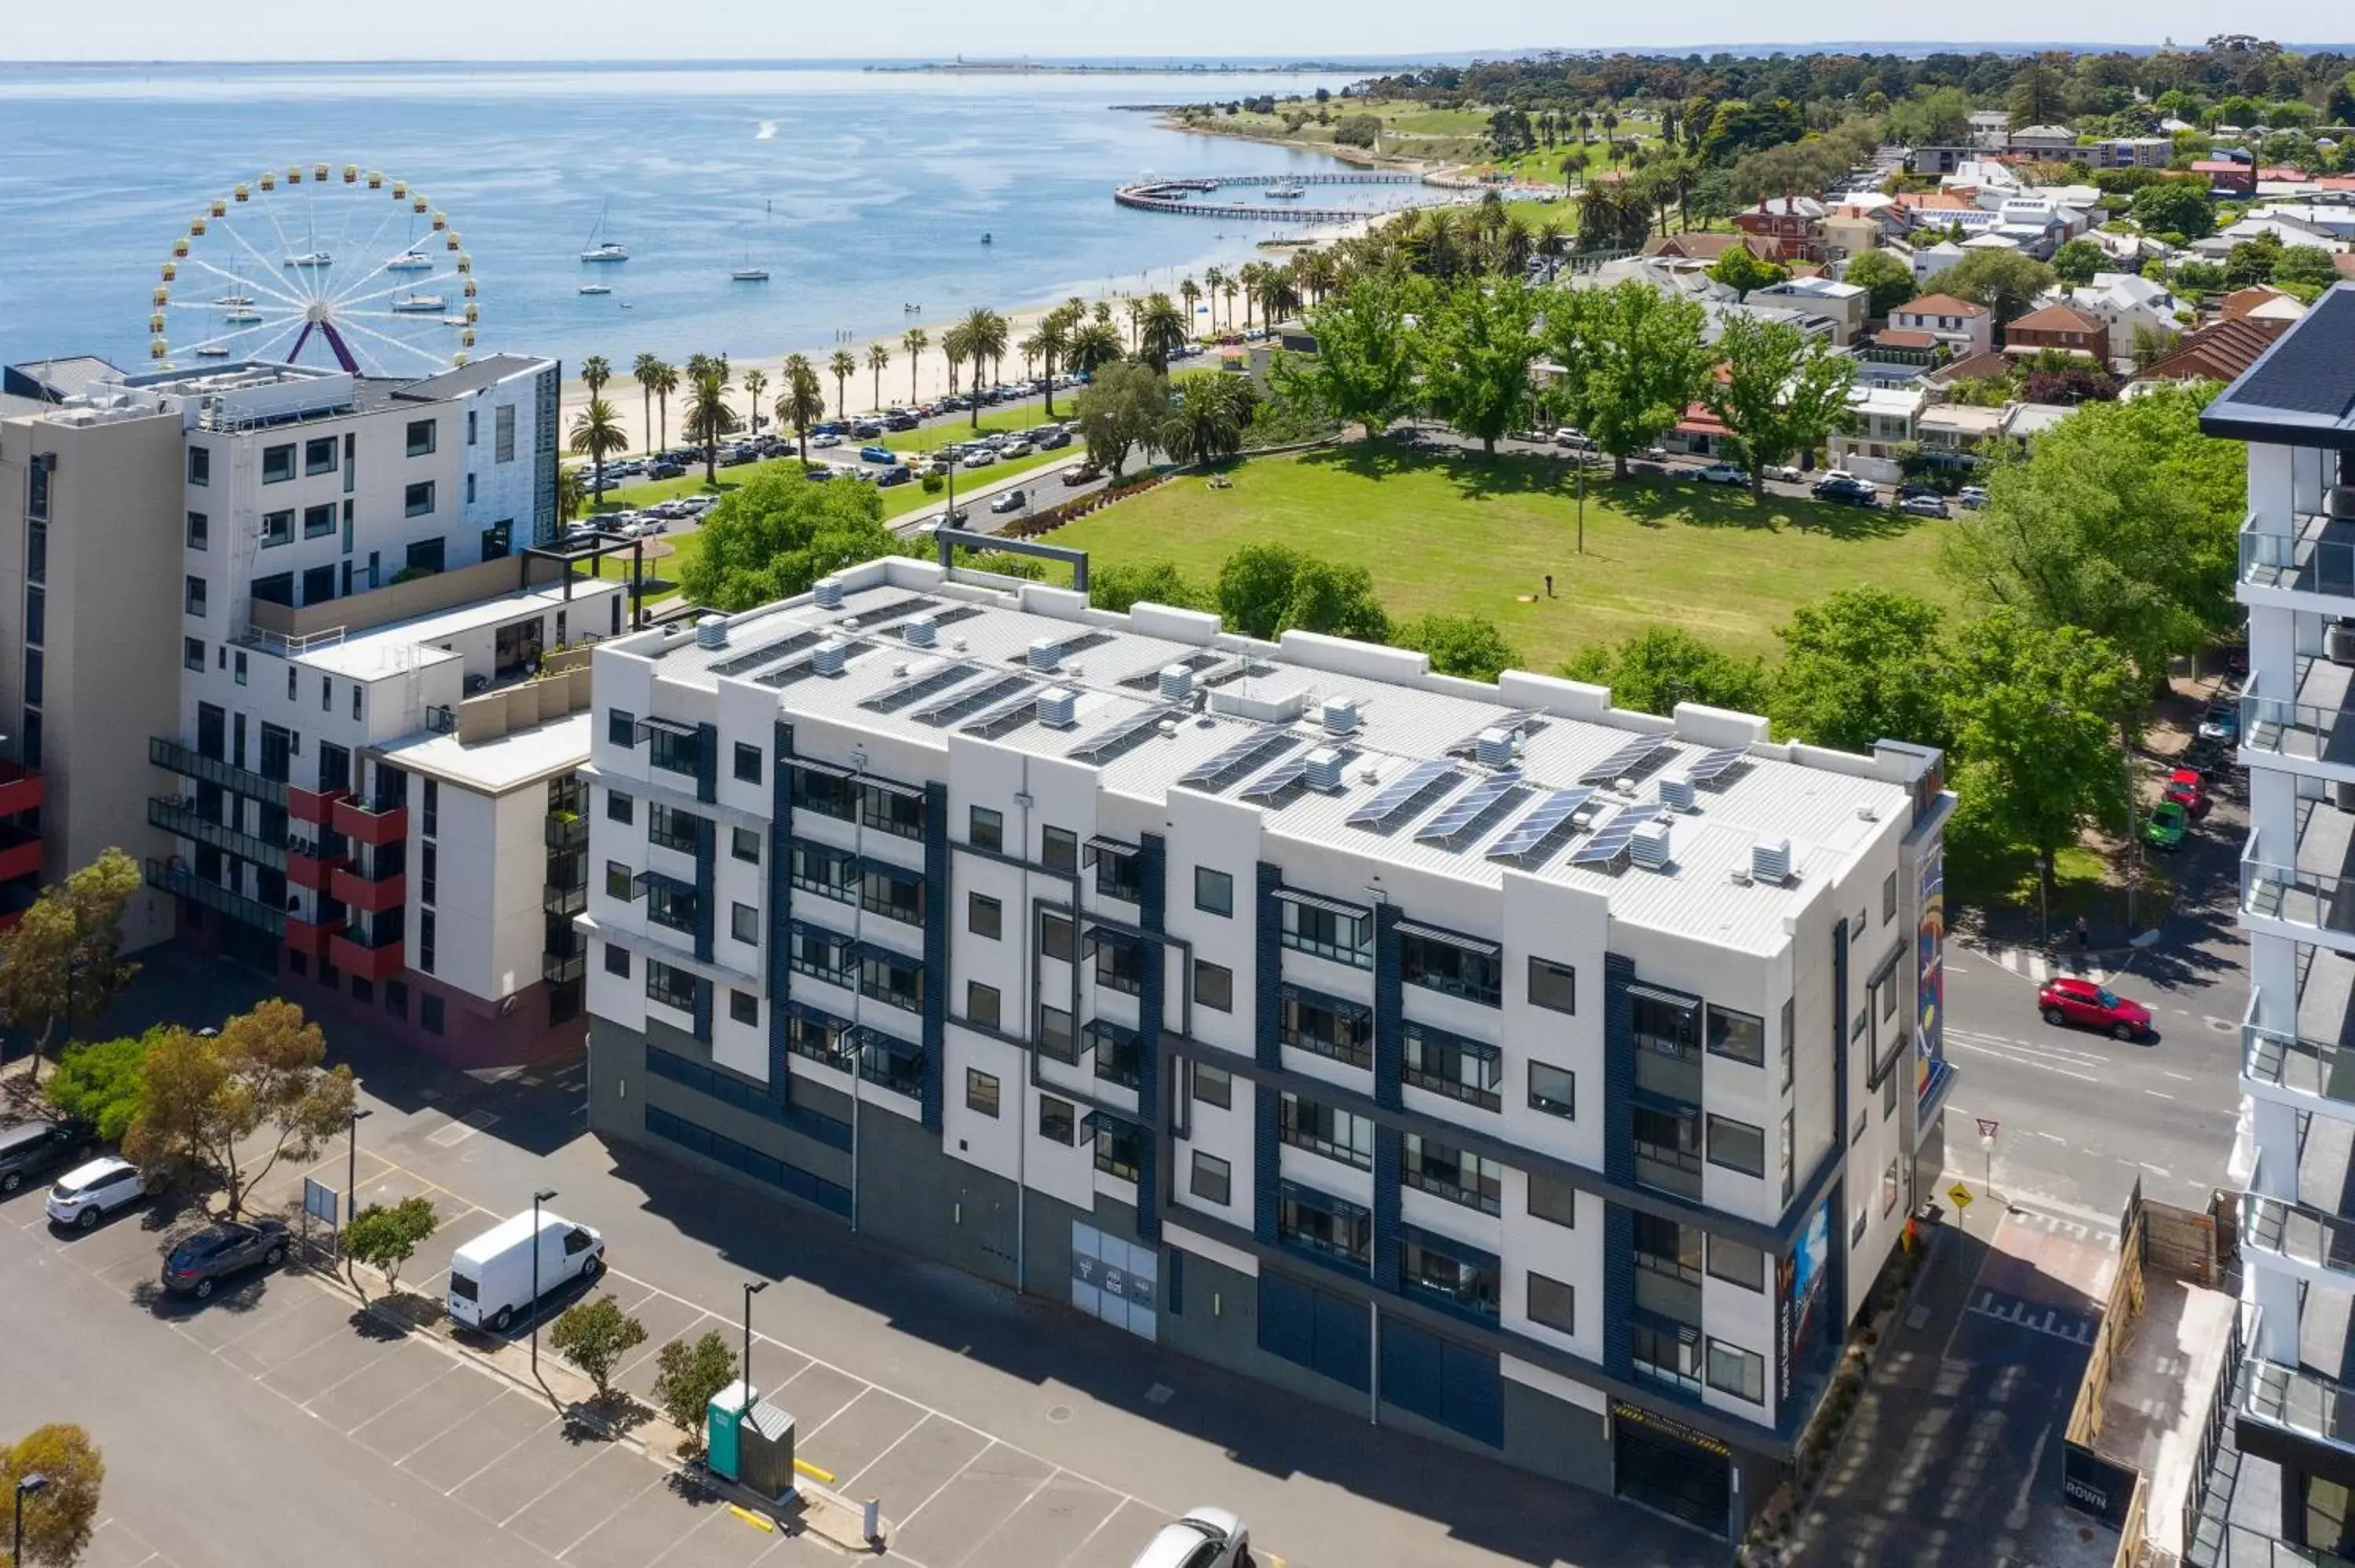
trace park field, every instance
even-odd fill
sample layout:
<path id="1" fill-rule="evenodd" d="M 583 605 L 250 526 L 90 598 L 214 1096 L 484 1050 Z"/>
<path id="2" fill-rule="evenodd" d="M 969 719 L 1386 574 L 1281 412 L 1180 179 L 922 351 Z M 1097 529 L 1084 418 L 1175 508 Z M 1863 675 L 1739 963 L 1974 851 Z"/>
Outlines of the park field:
<path id="1" fill-rule="evenodd" d="M 1569 467 L 1551 459 L 1417 451 L 1386 443 L 1361 443 L 1291 456 L 1241 461 L 1229 471 L 1232 487 L 1217 491 L 1191 474 L 1098 512 L 1048 536 L 1053 544 L 1088 549 L 1096 564 L 1169 561 L 1207 587 L 1232 550 L 1268 541 L 1370 571 L 1382 603 L 1395 620 L 1433 612 L 1485 616 L 1497 623 L 1533 670 L 1550 670 L 1584 644 L 1623 640 L 1656 624 L 1673 624 L 1732 654 L 1775 654 L 1774 629 L 1796 605 L 1842 587 L 1875 586 L 1913 591 L 1944 603 L 1950 596 L 1934 569 L 1943 522 L 1771 496 L 1757 504 L 1743 492 L 1668 479 L 1636 478 L 1616 484 L 1590 470 L 1584 506 L 1584 554 L 1577 551 L 1578 514 Z M 1545 599 L 1545 576 L 1553 575 L 1555 598 Z"/>

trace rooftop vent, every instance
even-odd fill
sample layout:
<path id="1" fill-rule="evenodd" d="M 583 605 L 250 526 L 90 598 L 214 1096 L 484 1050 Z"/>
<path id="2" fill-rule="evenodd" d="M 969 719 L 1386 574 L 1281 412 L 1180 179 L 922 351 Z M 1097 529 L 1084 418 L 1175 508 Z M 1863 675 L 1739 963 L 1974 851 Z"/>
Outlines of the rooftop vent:
<path id="1" fill-rule="evenodd" d="M 1028 646 L 1027 659 L 1030 669 L 1043 672 L 1055 670 L 1060 661 L 1062 640 L 1052 636 L 1045 636 L 1035 640 Z"/>
<path id="2" fill-rule="evenodd" d="M 1191 694 L 1193 684 L 1193 671 L 1183 663 L 1174 663 L 1161 667 L 1157 676 L 1157 688 L 1160 698 L 1167 702 L 1179 702 L 1187 700 Z"/>
<path id="3" fill-rule="evenodd" d="M 816 645 L 811 652 L 810 662 L 812 672 L 822 676 L 834 676 L 841 673 L 847 662 L 848 649 L 847 644 L 840 639 L 828 638 Z"/>
<path id="4" fill-rule="evenodd" d="M 908 621 L 902 629 L 902 639 L 909 647 L 928 648 L 934 646 L 937 637 L 937 623 L 929 616 L 918 616 Z"/>
<path id="5" fill-rule="evenodd" d="M 1695 792 L 1693 784 L 1689 779 L 1664 779 L 1659 781 L 1658 791 L 1661 803 L 1673 810 L 1689 811 L 1694 809 Z"/>
<path id="6" fill-rule="evenodd" d="M 959 635 L 952 639 L 950 645 L 952 651 L 962 653 L 968 651 L 968 641 L 964 636 Z"/>
<path id="7" fill-rule="evenodd" d="M 837 609 L 842 606 L 844 599 L 844 585 L 838 577 L 829 577 L 817 580 L 813 586 L 813 598 L 818 607 L 826 609 Z"/>
<path id="8" fill-rule="evenodd" d="M 1514 753 L 1514 731 L 1502 726 L 1493 726 L 1481 730 L 1475 738 L 1475 757 L 1481 765 L 1495 768 L 1510 766 Z"/>
<path id="9" fill-rule="evenodd" d="M 1654 870 L 1663 869 L 1668 864 L 1670 856 L 1670 825 L 1665 821 L 1652 821 L 1637 826 L 1631 836 L 1630 845 L 1633 861 L 1636 865 Z"/>
<path id="10" fill-rule="evenodd" d="M 1326 792 L 1337 792 L 1342 787 L 1344 758 L 1342 752 L 1333 747 L 1318 747 L 1309 752 L 1304 758 L 1303 779 L 1308 788 Z"/>
<path id="11" fill-rule="evenodd" d="M 1752 847 L 1750 871 L 1755 880 L 1779 885 L 1789 880 L 1792 866 L 1791 847 L 1788 839 L 1757 841 Z"/>
<path id="12" fill-rule="evenodd" d="M 1344 736 L 1355 733 L 1360 723 L 1359 705 L 1353 698 L 1333 697 L 1325 700 L 1321 706 L 1321 721 L 1323 728 L 1328 735 Z"/>
<path id="13" fill-rule="evenodd" d="M 1038 721 L 1044 726 L 1056 728 L 1070 728 L 1075 724 L 1077 694 L 1072 688 L 1058 686 L 1042 693 L 1037 700 L 1036 710 Z"/>
<path id="14" fill-rule="evenodd" d="M 697 621 L 696 633 L 698 647 L 714 650 L 725 647 L 728 641 L 728 623 L 724 616 L 708 615 Z"/>

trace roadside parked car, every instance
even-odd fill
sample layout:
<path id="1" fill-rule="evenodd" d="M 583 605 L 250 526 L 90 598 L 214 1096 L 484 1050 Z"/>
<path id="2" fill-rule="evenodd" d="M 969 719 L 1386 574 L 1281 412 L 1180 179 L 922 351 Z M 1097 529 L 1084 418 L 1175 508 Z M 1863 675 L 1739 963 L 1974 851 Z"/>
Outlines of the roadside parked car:
<path id="1" fill-rule="evenodd" d="M 2075 977 L 2057 977 L 2046 981 L 2038 992 L 2039 1009 L 2050 1025 L 2073 1024 L 2105 1030 L 2117 1039 L 2129 1042 L 2149 1033 L 2152 1018 L 2147 1007 L 2124 998 L 2094 982 Z"/>
<path id="2" fill-rule="evenodd" d="M 898 462 L 898 454 L 887 446 L 879 443 L 863 446 L 858 454 L 861 461 L 888 465 Z"/>
<path id="3" fill-rule="evenodd" d="M 1811 487 L 1811 493 L 1817 499 L 1829 503 L 1859 506 L 1873 506 L 1878 504 L 1877 494 L 1871 487 L 1851 479 L 1825 478 Z"/>
<path id="4" fill-rule="evenodd" d="M 648 477 L 655 480 L 668 480 L 683 477 L 687 470 L 676 461 L 666 459 L 649 464 L 647 470 Z"/>
<path id="5" fill-rule="evenodd" d="M 809 445 L 815 448 L 826 449 L 837 447 L 842 444 L 842 438 L 837 434 L 831 432 L 815 432 L 809 439 Z"/>
<path id="6" fill-rule="evenodd" d="M 2237 706 L 2231 705 L 2218 705 L 2207 710 L 2198 728 L 2199 738 L 2237 745 L 2240 734 L 2240 715 Z"/>
<path id="7" fill-rule="evenodd" d="M 1939 498 L 1943 494 L 1934 486 L 1917 482 L 1909 482 L 1899 484 L 1896 493 L 1900 499 L 1921 497 Z"/>
<path id="8" fill-rule="evenodd" d="M 1743 470 L 1729 463 L 1716 462 L 1702 468 L 1693 476 L 1704 482 L 1729 485 L 1748 485 L 1751 476 Z"/>
<path id="9" fill-rule="evenodd" d="M 989 510 L 994 514 L 1007 514 L 1023 510 L 1028 504 L 1027 492 L 1019 487 L 1001 493 L 992 500 Z"/>
<path id="10" fill-rule="evenodd" d="M 985 446 L 978 450 L 968 451 L 962 460 L 966 468 L 979 468 L 993 465 L 997 460 L 996 452 Z"/>
<path id="11" fill-rule="evenodd" d="M 70 1120 L 35 1119 L 0 1128 L 0 1195 L 16 1193 L 27 1181 L 40 1178 L 61 1166 L 85 1161 L 96 1140 L 95 1129 L 87 1123 Z"/>
<path id="12" fill-rule="evenodd" d="M 1803 481 L 1804 475 L 1798 468 L 1786 464 L 1771 464 L 1764 466 L 1763 471 L 1766 479 L 1782 482 L 1797 483 Z"/>
<path id="13" fill-rule="evenodd" d="M 1934 493 L 1903 496 L 1897 502 L 1897 510 L 1909 514 L 1927 517 L 1946 518 L 1949 514 L 1945 499 Z"/>
<path id="14" fill-rule="evenodd" d="M 2210 800 L 2203 778 L 2197 768 L 2183 767 L 2170 770 L 2164 791 L 2164 800 L 2180 804 L 2187 812 L 2197 818 L 2209 808 Z"/>
<path id="15" fill-rule="evenodd" d="M 1987 493 L 1984 487 L 1974 485 L 1965 485 L 1957 493 L 1957 499 L 1966 509 L 1976 510 L 1983 508 L 1987 503 Z"/>
<path id="16" fill-rule="evenodd" d="M 92 1229 L 104 1218 L 136 1202 L 146 1194 L 146 1185 L 139 1169 L 116 1156 L 101 1156 L 69 1171 L 54 1184 L 46 1203 L 46 1213 L 52 1224 L 68 1225 L 85 1231 Z"/>
<path id="17" fill-rule="evenodd" d="M 2143 841 L 2158 849 L 2172 851 L 2179 847 L 2190 829 L 2190 816 L 2184 805 L 2170 797 L 2156 807 L 2143 827 Z"/>
<path id="18" fill-rule="evenodd" d="M 889 487 L 911 482 L 915 477 L 914 471 L 904 463 L 896 463 L 879 471 L 874 478 L 874 482 L 879 487 Z"/>
<path id="19" fill-rule="evenodd" d="M 204 1299 L 210 1297 L 219 1282 L 255 1267 L 276 1267 L 288 1252 L 288 1228 L 282 1222 L 270 1218 L 258 1218 L 244 1223 L 225 1222 L 189 1234 L 176 1245 L 163 1265 L 161 1281 L 167 1290 Z"/>
<path id="20" fill-rule="evenodd" d="M 1036 449 L 1029 440 L 1018 439 L 999 449 L 999 457 L 1008 461 L 1031 455 Z"/>
<path id="21" fill-rule="evenodd" d="M 1252 1568 L 1253 1560 L 1248 1547 L 1248 1530 L 1232 1511 L 1210 1507 L 1193 1508 L 1179 1519 L 1162 1527 L 1133 1561 L 1132 1568 Z"/>
<path id="22" fill-rule="evenodd" d="M 1094 482 L 1103 477 L 1103 469 L 1092 463 L 1081 463 L 1066 467 L 1061 471 L 1061 482 L 1067 486 L 1076 486 Z"/>

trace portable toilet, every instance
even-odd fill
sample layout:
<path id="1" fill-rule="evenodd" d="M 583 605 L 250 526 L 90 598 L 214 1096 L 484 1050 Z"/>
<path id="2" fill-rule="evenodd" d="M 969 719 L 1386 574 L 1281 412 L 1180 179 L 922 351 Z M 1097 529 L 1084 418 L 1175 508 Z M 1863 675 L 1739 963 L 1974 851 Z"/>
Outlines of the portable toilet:
<path id="1" fill-rule="evenodd" d="M 730 1383 L 710 1400 L 707 1412 L 706 1450 L 708 1466 L 713 1473 L 732 1481 L 740 1478 L 742 1426 L 747 1406 L 758 1396 L 741 1379 Z"/>
<path id="2" fill-rule="evenodd" d="M 758 1399 L 740 1425 L 738 1435 L 738 1478 L 741 1484 L 763 1497 L 781 1501 L 795 1490 L 794 1445 L 795 1425 L 793 1415 L 764 1399 Z"/>

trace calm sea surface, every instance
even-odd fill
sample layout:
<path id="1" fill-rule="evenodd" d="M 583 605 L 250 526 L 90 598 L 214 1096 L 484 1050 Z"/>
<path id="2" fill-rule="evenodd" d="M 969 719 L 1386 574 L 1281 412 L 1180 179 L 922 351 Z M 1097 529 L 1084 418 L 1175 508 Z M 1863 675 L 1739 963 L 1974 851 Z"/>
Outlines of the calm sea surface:
<path id="1" fill-rule="evenodd" d="M 1139 175 L 1329 171 L 1330 161 L 1263 144 L 1175 133 L 1112 106 L 1341 87 L 1341 77 L 889 74 L 837 69 L 431 67 L 0 67 L 0 361 L 86 352 L 144 366 L 157 270 L 193 217 L 265 169 L 320 162 L 383 171 L 422 190 L 462 234 L 481 286 L 478 347 L 628 360 L 645 350 L 677 360 L 698 350 L 766 356 L 849 334 L 897 334 L 913 302 L 934 323 L 977 303 L 1005 308 L 1064 295 L 1165 287 L 1212 260 L 1236 260 L 1284 227 L 1132 213 L 1113 205 L 1112 187 Z M 261 237 L 245 256 L 215 227 L 197 254 L 276 287 L 284 253 L 341 242 L 343 258 L 398 252 L 410 238 L 406 216 L 384 228 L 389 199 L 347 200 L 338 180 L 303 205 L 280 193 L 283 248 L 256 214 L 240 227 Z M 587 267 L 577 259 L 599 222 L 632 256 L 620 266 Z M 210 300 L 229 288 L 186 267 L 176 297 Z M 177 345 L 225 330 L 194 313 L 170 323 Z M 732 283 L 730 270 L 751 262 L 772 270 L 767 284 Z M 584 281 L 611 285 L 610 297 L 580 296 Z"/>

